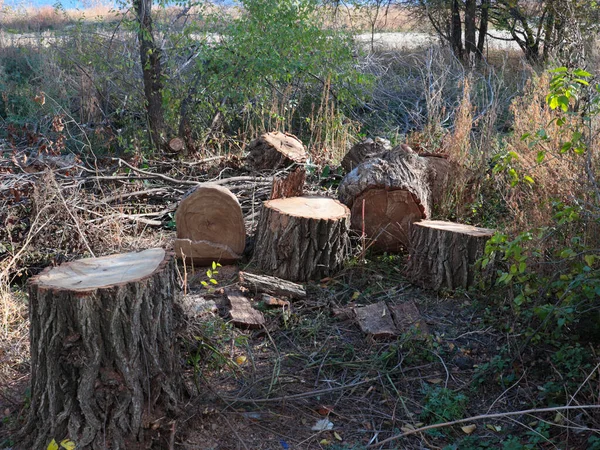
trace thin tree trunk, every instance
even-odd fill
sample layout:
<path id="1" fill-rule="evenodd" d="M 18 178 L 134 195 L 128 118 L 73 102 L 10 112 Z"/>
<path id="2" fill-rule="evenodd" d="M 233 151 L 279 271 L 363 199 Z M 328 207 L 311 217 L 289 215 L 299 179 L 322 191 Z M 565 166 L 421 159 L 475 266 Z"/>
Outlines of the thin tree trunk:
<path id="1" fill-rule="evenodd" d="M 485 42 L 487 34 L 488 28 L 489 18 L 490 0 L 482 0 L 479 31 L 477 47 L 477 58 L 479 61 L 483 57 L 484 51 Z"/>
<path id="2" fill-rule="evenodd" d="M 464 55 L 463 51 L 462 38 L 462 25 L 460 11 L 460 0 L 452 0 L 451 17 L 451 40 L 452 48 L 454 53 L 458 58 L 462 60 Z"/>
<path id="3" fill-rule="evenodd" d="M 476 5 L 476 0 L 465 0 L 465 19 L 464 17 L 465 24 L 465 60 L 471 63 L 471 60 L 477 51 L 476 42 L 476 14 L 477 10 Z"/>
<path id="4" fill-rule="evenodd" d="M 165 124 L 162 102 L 162 67 L 161 60 L 162 52 L 155 44 L 153 35 L 151 11 L 152 7 L 152 0 L 133 0 L 133 5 L 135 10 L 138 23 L 138 36 L 140 48 L 140 57 L 143 74 L 144 90 L 151 138 L 155 147 L 159 150 L 166 148 Z"/>

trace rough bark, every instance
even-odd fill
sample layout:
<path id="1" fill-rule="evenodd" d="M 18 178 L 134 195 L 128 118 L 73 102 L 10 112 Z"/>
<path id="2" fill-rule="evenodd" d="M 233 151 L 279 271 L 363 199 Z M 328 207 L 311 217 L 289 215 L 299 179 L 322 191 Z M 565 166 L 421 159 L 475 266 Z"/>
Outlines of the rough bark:
<path id="1" fill-rule="evenodd" d="M 273 170 L 288 166 L 294 163 L 303 164 L 306 162 L 308 156 L 303 144 L 298 138 L 291 134 L 278 132 L 265 133 L 250 143 L 248 149 L 247 165 L 254 170 Z"/>
<path id="2" fill-rule="evenodd" d="M 274 177 L 270 199 L 285 198 L 301 196 L 303 195 L 303 190 L 306 179 L 306 170 L 302 167 L 298 167 L 286 177 L 282 178 Z"/>
<path id="3" fill-rule="evenodd" d="M 406 273 L 413 283 L 432 290 L 466 288 L 472 285 L 475 277 L 474 263 L 483 255 L 486 241 L 494 234 L 493 230 L 455 223 L 440 221 L 423 221 L 412 224 L 411 228 L 409 249 L 410 255 Z"/>
<path id="4" fill-rule="evenodd" d="M 265 293 L 273 295 L 296 299 L 302 299 L 306 298 L 306 290 L 302 285 L 278 278 L 264 275 L 253 274 L 246 272 L 239 272 L 239 277 L 240 283 L 254 293 Z"/>
<path id="5" fill-rule="evenodd" d="M 456 57 L 462 60 L 464 55 L 464 52 L 462 40 L 462 27 L 460 7 L 460 0 L 451 0 L 451 19 L 450 28 L 451 32 L 450 34 L 452 50 Z"/>
<path id="6" fill-rule="evenodd" d="M 151 420 L 175 412 L 183 385 L 181 377 L 177 372 L 178 363 L 174 332 L 174 299 L 177 294 L 173 255 L 161 249 L 151 249 L 143 252 L 80 260 L 47 269 L 31 281 L 29 289 L 30 298 L 31 402 L 28 419 L 20 441 L 23 449 L 45 449 L 51 440 L 72 439 L 77 445 L 77 449 L 135 449 L 144 438 L 144 429 Z"/>
<path id="7" fill-rule="evenodd" d="M 293 281 L 303 281 L 323 278 L 336 272 L 341 268 L 349 247 L 348 233 L 350 214 L 348 208 L 331 198 L 312 196 L 270 200 L 264 203 L 258 226 L 254 260 L 259 268 L 277 277 Z"/>
<path id="8" fill-rule="evenodd" d="M 388 152 L 383 153 L 362 163 L 345 177 L 338 189 L 339 199 L 351 208 L 352 214 L 351 225 L 354 230 L 368 239 L 367 245 L 382 251 L 397 251 L 407 246 L 409 239 L 409 227 L 412 222 L 432 217 L 433 205 L 442 200 L 452 185 L 452 177 L 454 165 L 445 158 L 430 156 L 420 156 L 407 146 L 399 146 Z"/>
<path id="9" fill-rule="evenodd" d="M 349 172 L 366 160 L 370 158 L 375 157 L 391 149 L 389 141 L 377 137 L 375 140 L 369 138 L 352 146 L 342 160 L 341 165 L 347 173 Z"/>
<path id="10" fill-rule="evenodd" d="M 239 259 L 244 250 L 246 237 L 242 210 L 236 197 L 232 192 L 221 186 L 208 186 L 204 185 L 193 189 L 185 195 L 176 212 L 177 238 L 175 242 L 176 255 L 181 258 L 183 253 L 187 259 L 191 259 L 197 264 L 206 265 L 215 261 L 224 264 L 228 264 Z"/>
<path id="11" fill-rule="evenodd" d="M 465 11 L 464 15 L 465 29 L 465 59 L 468 63 L 472 63 L 477 52 L 476 39 L 476 21 L 477 9 L 476 0 L 465 0 Z"/>
<path id="12" fill-rule="evenodd" d="M 159 150 L 167 148 L 166 139 L 166 127 L 162 102 L 162 92 L 163 88 L 162 75 L 162 50 L 154 43 L 152 16 L 151 17 L 152 0 L 133 0 L 133 5 L 135 10 L 138 27 L 137 31 L 139 44 L 141 67 L 142 66 L 144 90 L 150 133 L 154 146 Z"/>
<path id="13" fill-rule="evenodd" d="M 485 49 L 485 43 L 487 35 L 488 30 L 489 18 L 490 6 L 491 0 L 482 0 L 481 5 L 480 23 L 478 31 L 477 54 L 477 59 L 480 60 L 482 59 Z"/>

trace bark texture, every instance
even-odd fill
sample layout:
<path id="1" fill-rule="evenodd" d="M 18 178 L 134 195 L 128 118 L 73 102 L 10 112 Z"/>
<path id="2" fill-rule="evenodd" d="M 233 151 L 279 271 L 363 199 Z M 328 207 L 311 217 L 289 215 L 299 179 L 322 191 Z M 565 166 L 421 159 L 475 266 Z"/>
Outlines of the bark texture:
<path id="1" fill-rule="evenodd" d="M 307 161 L 308 155 L 301 141 L 295 136 L 288 133 L 273 132 L 266 133 L 250 143 L 248 149 L 247 165 L 254 170 L 272 170 L 286 167 L 294 163 L 303 164 Z"/>
<path id="2" fill-rule="evenodd" d="M 91 449 L 135 449 L 143 441 L 145 428 L 152 419 L 176 412 L 183 379 L 177 373 L 178 360 L 174 332 L 174 299 L 177 295 L 174 257 L 158 248 L 137 253 L 75 261 L 45 271 L 31 281 L 30 288 L 31 402 L 28 420 L 22 434 L 22 449 L 45 449 L 52 439 L 60 440 L 68 438 L 75 442 L 78 450 Z M 108 273 L 109 284 L 100 283 L 102 272 Z M 120 283 L 111 282 L 120 275 Z M 140 266 L 145 266 L 147 270 L 140 272 Z"/>
<path id="3" fill-rule="evenodd" d="M 434 205 L 443 202 L 446 195 L 452 191 L 458 167 L 443 157 L 431 156 L 420 156 L 406 145 L 402 145 L 363 162 L 345 177 L 338 189 L 339 199 L 351 208 L 352 214 L 351 225 L 354 230 L 368 239 L 367 245 L 382 251 L 397 251 L 408 246 L 410 225 L 417 220 L 432 218 Z"/>
<path id="4" fill-rule="evenodd" d="M 282 178 L 274 177 L 270 199 L 293 197 L 302 196 L 303 194 L 303 190 L 306 179 L 306 170 L 302 167 L 298 167 L 286 177 Z"/>
<path id="5" fill-rule="evenodd" d="M 350 212 L 345 206 L 333 199 L 314 196 L 271 200 L 264 203 L 258 226 L 254 259 L 260 269 L 277 277 L 293 281 L 304 281 L 318 279 L 333 274 L 341 268 L 349 247 L 348 235 Z"/>
<path id="6" fill-rule="evenodd" d="M 366 160 L 379 155 L 392 149 L 388 140 L 377 138 L 374 140 L 369 138 L 351 147 L 351 148 L 341 161 L 341 165 L 347 173 L 349 172 Z"/>
<path id="7" fill-rule="evenodd" d="M 302 299 L 306 298 L 306 291 L 303 286 L 289 281 L 269 276 L 252 274 L 247 272 L 239 272 L 239 277 L 240 283 L 254 293 L 266 293 L 276 296 L 280 296 L 298 299 Z"/>
<path id="8" fill-rule="evenodd" d="M 493 230 L 455 223 L 440 221 L 423 221 L 414 223 L 411 227 L 410 242 L 410 256 L 407 268 L 407 275 L 414 283 L 423 287 L 435 290 L 444 288 L 452 290 L 459 288 L 467 288 L 472 285 L 475 277 L 474 263 L 483 255 L 486 241 L 494 234 Z"/>

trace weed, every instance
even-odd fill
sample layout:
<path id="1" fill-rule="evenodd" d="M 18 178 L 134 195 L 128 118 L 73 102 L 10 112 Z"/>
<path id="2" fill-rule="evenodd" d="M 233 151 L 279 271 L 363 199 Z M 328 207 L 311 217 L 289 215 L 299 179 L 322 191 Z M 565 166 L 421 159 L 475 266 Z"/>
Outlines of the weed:
<path id="1" fill-rule="evenodd" d="M 464 394 L 456 392 L 450 389 L 437 386 L 425 386 L 423 389 L 425 396 L 423 404 L 423 410 L 420 416 L 421 420 L 429 424 L 446 422 L 464 417 L 466 410 L 468 399 Z"/>

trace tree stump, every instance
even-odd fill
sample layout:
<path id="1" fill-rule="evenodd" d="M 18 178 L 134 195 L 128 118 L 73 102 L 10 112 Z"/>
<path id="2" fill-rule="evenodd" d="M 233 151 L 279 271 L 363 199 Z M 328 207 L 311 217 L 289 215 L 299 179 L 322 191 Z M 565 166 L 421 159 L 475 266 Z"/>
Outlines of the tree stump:
<path id="1" fill-rule="evenodd" d="M 154 419 L 175 412 L 183 382 L 177 371 L 178 360 L 175 342 L 173 309 L 176 292 L 175 265 L 173 255 L 159 248 L 144 251 L 75 261 L 47 269 L 31 280 L 29 287 L 30 344 L 31 352 L 31 404 L 27 423 L 22 434 L 23 448 L 45 449 L 53 438 L 58 442 L 66 438 L 75 442 L 78 449 L 132 449 L 143 440 L 143 429 Z"/>
<path id="2" fill-rule="evenodd" d="M 414 222 L 431 217 L 434 202 L 448 187 L 450 164 L 446 159 L 421 157 L 406 145 L 402 145 L 363 162 L 345 177 L 339 187 L 339 197 L 342 202 L 351 208 L 352 216 L 351 223 L 352 229 L 360 233 L 364 232 L 374 249 L 382 251 L 397 251 L 408 246 L 409 240 L 409 227 Z"/>
<path id="3" fill-rule="evenodd" d="M 304 281 L 321 278 L 332 274 L 341 268 L 349 247 L 348 233 L 350 213 L 347 207 L 335 200 L 329 198 L 316 196 L 305 196 L 271 200 L 264 203 L 258 226 L 254 258 L 259 268 L 277 277 L 293 281 Z"/>
<path id="4" fill-rule="evenodd" d="M 341 165 L 347 173 L 351 171 L 367 159 L 378 156 L 387 151 L 391 150 L 390 142 L 388 140 L 380 138 L 375 138 L 375 140 L 369 138 L 352 146 L 350 150 L 346 154 L 342 160 L 340 165 Z"/>
<path id="5" fill-rule="evenodd" d="M 273 132 L 266 133 L 250 143 L 248 148 L 249 152 L 247 159 L 247 165 L 254 170 L 273 170 L 288 166 L 294 163 L 303 164 L 306 162 L 308 156 L 302 142 L 295 136 L 288 133 Z"/>
<path id="6" fill-rule="evenodd" d="M 177 238 L 174 243 L 175 252 L 178 257 L 184 257 L 199 265 L 209 265 L 214 261 L 223 264 L 231 264 L 240 259 L 245 247 L 245 226 L 242 212 L 239 202 L 233 193 L 226 188 L 216 185 L 205 185 L 195 188 L 185 195 L 178 208 L 176 214 Z"/>
<path id="7" fill-rule="evenodd" d="M 297 167 L 295 170 L 285 177 L 281 178 L 274 177 L 273 182 L 270 199 L 285 198 L 290 197 L 303 196 L 303 190 L 306 179 L 306 170 L 302 167 Z"/>
<path id="8" fill-rule="evenodd" d="M 467 288 L 473 284 L 475 276 L 474 264 L 483 254 L 487 240 L 494 234 L 494 230 L 450 222 L 426 220 L 412 224 L 410 238 L 410 256 L 407 268 L 408 277 L 417 285 L 435 290 L 446 288 L 452 290 L 458 288 Z"/>

